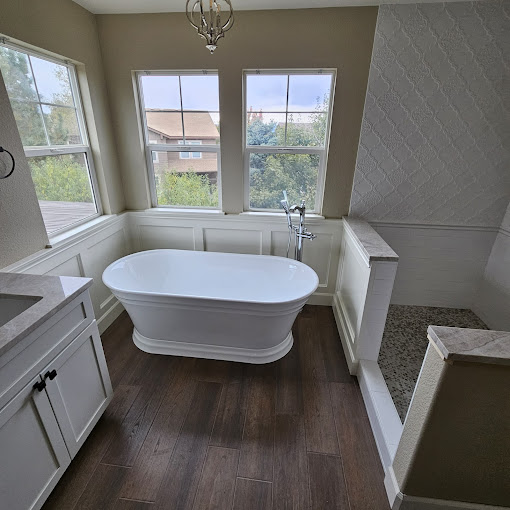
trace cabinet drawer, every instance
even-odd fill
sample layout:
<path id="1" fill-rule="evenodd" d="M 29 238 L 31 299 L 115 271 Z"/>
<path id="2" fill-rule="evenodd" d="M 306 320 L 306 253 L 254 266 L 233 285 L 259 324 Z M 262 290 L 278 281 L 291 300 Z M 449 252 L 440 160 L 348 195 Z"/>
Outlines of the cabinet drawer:
<path id="1" fill-rule="evenodd" d="M 92 306 L 88 290 L 78 296 L 61 310 L 0 358 L 0 409 L 32 378 L 89 325 L 94 318 Z"/>

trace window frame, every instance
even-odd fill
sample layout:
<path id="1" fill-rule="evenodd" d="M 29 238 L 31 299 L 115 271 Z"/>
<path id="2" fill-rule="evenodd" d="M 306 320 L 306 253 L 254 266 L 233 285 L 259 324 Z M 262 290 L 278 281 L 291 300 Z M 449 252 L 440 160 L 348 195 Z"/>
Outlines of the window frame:
<path id="1" fill-rule="evenodd" d="M 41 156 L 54 156 L 79 153 L 84 154 L 86 159 L 93 200 L 97 212 L 80 220 L 71 223 L 59 229 L 47 234 L 50 239 L 91 221 L 103 215 L 103 208 L 99 191 L 99 186 L 94 163 L 83 105 L 80 88 L 77 76 L 76 64 L 70 60 L 53 56 L 42 51 L 38 51 L 18 43 L 14 43 L 7 39 L 0 37 L 0 46 L 63 66 L 67 68 L 74 103 L 74 107 L 66 106 L 75 110 L 78 124 L 83 144 L 36 146 L 23 146 L 26 159 Z M 34 104 L 66 107 L 62 105 L 58 105 L 34 100 Z M 40 101 L 36 82 L 33 83 Z M 43 124 L 45 132 L 47 127 Z M 33 74 L 32 66 L 29 66 Z"/>
<path id="2" fill-rule="evenodd" d="M 200 144 L 200 152 L 208 152 L 216 154 L 217 167 L 217 175 L 218 207 L 212 207 L 200 206 L 168 205 L 158 204 L 155 175 L 152 154 L 153 151 L 160 152 L 196 152 L 196 145 L 179 145 L 179 143 L 171 144 L 160 144 L 150 143 L 145 113 L 145 104 L 143 94 L 143 89 L 141 80 L 143 76 L 191 76 L 210 75 L 219 76 L 218 70 L 206 69 L 201 70 L 159 70 L 155 71 L 147 70 L 143 70 L 135 71 L 135 95 L 137 102 L 141 132 L 143 136 L 143 140 L 149 187 L 152 208 L 177 209 L 186 209 L 222 211 L 222 196 L 221 147 L 221 127 L 220 130 L 220 144 Z M 208 111 L 195 110 L 200 113 L 211 113 Z M 221 125 L 221 112 L 218 112 L 220 116 L 220 127 Z M 192 160 L 194 158 L 185 158 Z M 181 109 L 181 113 L 185 112 Z"/>
<path id="3" fill-rule="evenodd" d="M 179 159 L 202 159 L 202 151 L 198 152 L 199 151 L 192 151 L 192 152 L 181 152 L 179 157 L 181 158 Z M 195 145 L 196 146 L 201 146 L 203 145 L 201 140 L 189 140 L 189 145 L 191 146 Z M 179 140 L 177 145 L 184 145 L 184 140 Z M 183 157 L 182 155 L 183 153 L 185 154 L 189 154 L 189 156 L 187 157 Z M 195 154 L 197 153 L 201 155 L 194 157 L 193 154 Z"/>
<path id="4" fill-rule="evenodd" d="M 331 128 L 337 73 L 337 68 L 324 68 L 312 69 L 243 69 L 243 152 L 244 178 L 243 191 L 245 212 L 255 212 L 280 213 L 282 209 L 256 208 L 250 207 L 250 154 L 255 153 L 278 154 L 310 154 L 319 156 L 319 163 L 315 201 L 313 209 L 307 204 L 310 213 L 320 215 L 322 211 L 327 164 L 329 153 Z M 247 76 L 252 75 L 305 75 L 308 74 L 312 75 L 321 74 L 331 74 L 331 90 L 329 100 L 325 143 L 324 147 L 259 146 L 247 145 Z M 286 109 L 282 114 L 293 113 L 287 111 L 288 105 L 286 105 Z M 288 101 L 288 87 L 287 89 L 287 103 Z"/>

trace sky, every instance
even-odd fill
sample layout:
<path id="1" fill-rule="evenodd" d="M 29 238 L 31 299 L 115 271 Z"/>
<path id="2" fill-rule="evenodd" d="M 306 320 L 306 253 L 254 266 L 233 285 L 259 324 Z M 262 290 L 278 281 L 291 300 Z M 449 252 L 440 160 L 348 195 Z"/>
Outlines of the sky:
<path id="1" fill-rule="evenodd" d="M 72 107 L 71 91 L 66 67 L 54 63 L 49 61 L 32 56 L 30 59 L 36 82 L 38 91 L 42 101 L 53 102 L 53 98 L 54 94 L 58 94 L 60 98 L 65 97 L 69 98 L 68 105 Z M 61 72 L 58 80 L 56 77 L 59 69 Z"/>
<path id="2" fill-rule="evenodd" d="M 249 74 L 247 78 L 247 108 L 253 107 L 253 111 L 274 112 L 285 112 L 287 96 L 287 75 L 255 75 Z M 315 112 L 318 99 L 321 104 L 325 94 L 329 94 L 331 85 L 331 74 L 321 75 L 290 75 L 289 82 L 289 112 Z M 182 76 L 181 81 L 183 108 L 189 110 L 219 111 L 218 96 L 218 77 L 213 75 L 205 76 Z M 179 81 L 177 76 L 142 76 L 142 84 L 145 106 L 151 108 L 180 109 Z M 272 114 L 263 117 L 278 119 L 285 116 Z"/>

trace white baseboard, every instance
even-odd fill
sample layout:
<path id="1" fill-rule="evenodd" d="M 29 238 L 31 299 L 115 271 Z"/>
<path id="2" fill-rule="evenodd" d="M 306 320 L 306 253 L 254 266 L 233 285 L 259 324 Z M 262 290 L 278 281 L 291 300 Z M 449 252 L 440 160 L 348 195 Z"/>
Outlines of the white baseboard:
<path id="1" fill-rule="evenodd" d="M 384 486 L 387 494 L 390 506 L 394 510 L 396 510 L 393 507 L 398 495 L 402 495 L 399 489 L 398 483 L 396 479 L 394 471 L 392 466 L 388 466 L 385 470 Z"/>
<path id="2" fill-rule="evenodd" d="M 324 293 L 316 292 L 316 293 L 312 294 L 309 299 L 308 298 L 307 304 L 311 305 L 326 306 L 332 306 L 333 302 L 333 294 Z"/>
<path id="3" fill-rule="evenodd" d="M 356 375 L 358 370 L 358 361 L 355 356 L 351 346 L 353 342 L 352 336 L 350 330 L 347 325 L 347 320 L 338 296 L 335 294 L 333 297 L 333 311 L 337 327 L 348 366 L 349 371 L 351 375 Z"/>
<path id="4" fill-rule="evenodd" d="M 391 510 L 510 510 L 510 507 L 506 506 L 504 507 L 500 506 L 486 505 L 478 503 L 474 503 L 455 501 L 426 498 L 406 495 L 399 492 L 396 497 Z"/>
<path id="5" fill-rule="evenodd" d="M 99 332 L 101 334 L 115 321 L 124 310 L 124 308 L 120 302 L 116 298 L 113 303 L 101 316 L 97 321 Z"/>

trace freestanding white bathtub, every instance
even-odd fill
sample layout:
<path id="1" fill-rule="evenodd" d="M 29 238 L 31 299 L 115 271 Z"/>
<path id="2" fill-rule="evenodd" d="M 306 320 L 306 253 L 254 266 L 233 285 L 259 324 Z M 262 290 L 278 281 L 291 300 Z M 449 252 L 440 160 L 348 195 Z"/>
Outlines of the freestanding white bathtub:
<path id="1" fill-rule="evenodd" d="M 103 281 L 124 306 L 134 323 L 133 341 L 141 350 L 152 353 L 257 363 L 268 363 L 283 357 L 293 346 L 292 326 L 297 315 L 318 285 L 318 276 L 309 266 L 296 261 L 281 257 L 178 250 L 167 249 L 141 252 L 121 258 L 107 267 L 103 274 Z"/>

